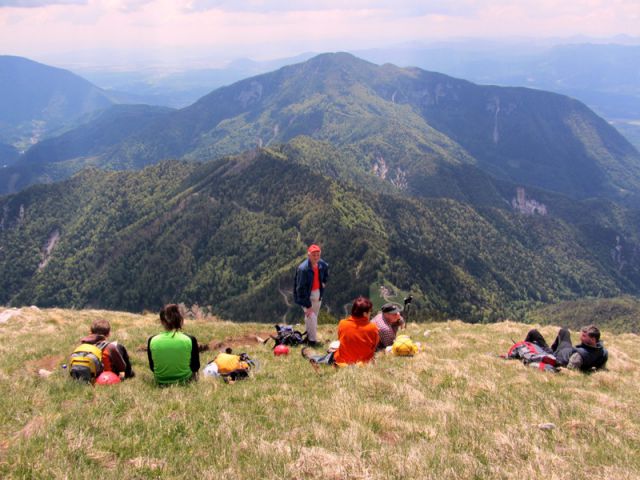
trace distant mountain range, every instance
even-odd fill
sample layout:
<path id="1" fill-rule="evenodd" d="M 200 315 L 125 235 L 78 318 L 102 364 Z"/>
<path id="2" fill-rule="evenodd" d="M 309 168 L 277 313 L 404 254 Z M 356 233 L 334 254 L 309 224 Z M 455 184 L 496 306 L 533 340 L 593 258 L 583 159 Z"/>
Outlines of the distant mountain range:
<path id="1" fill-rule="evenodd" d="M 114 103 L 106 93 L 82 78 L 66 70 L 47 66 L 21 57 L 9 56 L 0 56 L 0 132 L 0 142 L 10 144 L 24 150 L 51 132 L 64 127 L 74 126 L 82 116 L 108 107 Z"/>
<path id="2" fill-rule="evenodd" d="M 442 45 L 394 47 L 357 52 L 358 57 L 380 64 L 390 62 L 402 66 L 414 66 L 470 80 L 477 83 L 507 86 L 524 86 L 565 94 L 581 100 L 602 115 L 612 118 L 638 118 L 640 114 L 640 45 L 628 45 L 581 43 L 551 46 L 540 46 L 521 44 L 490 44 L 446 43 Z"/>
<path id="3" fill-rule="evenodd" d="M 155 68 L 113 69 L 97 67 L 73 69 L 78 74 L 104 89 L 114 98 L 123 103 L 143 103 L 174 108 L 182 108 L 193 103 L 216 88 L 232 84 L 243 79 L 275 70 L 284 66 L 308 60 L 317 54 L 307 53 L 298 56 L 264 61 L 256 61 L 244 58 L 236 59 L 223 67 L 211 68 L 197 68 L 175 71 L 171 69 Z"/>
<path id="4" fill-rule="evenodd" d="M 13 163 L 18 159 L 20 154 L 18 150 L 14 146 L 2 143 L 0 143 L 0 168 L 7 166 Z"/>
<path id="5" fill-rule="evenodd" d="M 586 43 L 577 41 L 572 44 L 549 46 L 521 42 L 510 44 L 494 42 L 455 42 L 421 46 L 401 46 L 354 52 L 360 57 L 379 64 L 389 62 L 402 66 L 415 66 L 432 71 L 436 71 L 482 84 L 529 87 L 564 94 L 580 100 L 619 129 L 636 148 L 640 150 L 640 45 L 628 45 L 612 43 Z"/>
<path id="6" fill-rule="evenodd" d="M 137 109 L 134 116 L 129 109 L 119 109 L 82 126 L 60 138 L 45 142 L 25 154 L 19 165 L 6 169 L 0 193 L 47 178 L 58 179 L 85 165 L 119 168 L 138 168 L 166 159 L 205 160 L 275 143 L 285 143 L 299 134 L 351 149 L 360 169 L 369 172 L 376 169 L 397 183 L 421 183 L 425 195 L 429 179 L 437 169 L 457 165 L 473 165 L 499 178 L 562 193 L 576 198 L 605 197 L 637 204 L 640 187 L 640 153 L 613 128 L 578 101 L 559 95 L 532 89 L 483 86 L 414 68 L 404 69 L 389 65 L 377 66 L 347 54 L 324 54 L 300 64 L 289 66 L 218 89 L 186 108 L 172 112 Z M 103 134 L 97 146 L 94 139 L 96 130 L 104 130 L 105 121 L 122 126 L 114 136 Z M 70 138 L 74 139 L 74 149 L 61 148 Z"/>
<path id="7" fill-rule="evenodd" d="M 455 316 L 472 321 L 490 321 L 507 316 L 523 317 L 529 306 L 590 296 L 640 295 L 640 154 L 612 127 L 577 100 L 539 90 L 485 86 L 414 68 L 375 65 L 348 54 L 326 54 L 215 90 L 187 108 L 176 110 L 143 106 L 117 106 L 94 114 L 87 123 L 34 146 L 15 164 L 1 169 L 4 192 L 38 181 L 60 179 L 84 167 L 144 170 L 120 172 L 88 169 L 61 183 L 34 186 L 0 199 L 0 303 L 99 307 L 138 310 L 173 301 L 211 305 L 222 315 L 231 319 L 275 321 L 300 313 L 291 303 L 292 272 L 309 242 L 321 242 L 332 269 L 326 304 L 336 317 L 356 294 L 379 295 L 379 287 L 414 294 L 420 314 Z"/>
<path id="8" fill-rule="evenodd" d="M 401 45 L 350 52 L 358 57 L 380 65 L 388 63 L 404 67 L 416 67 L 465 79 L 481 84 L 530 87 L 564 94 L 577 98 L 608 119 L 625 118 L 638 118 L 640 114 L 640 46 L 611 43 L 580 43 L 576 42 L 562 45 L 536 45 L 529 42 L 489 42 L 473 41 L 445 42 L 421 45 Z M 107 70 L 84 68 L 76 71 L 93 83 L 109 90 L 132 93 L 153 103 L 174 107 L 187 106 L 214 89 L 291 64 L 308 60 L 317 54 L 306 53 L 295 57 L 267 61 L 237 60 L 224 67 L 176 71 L 164 71 L 159 69 Z"/>
<path id="9" fill-rule="evenodd" d="M 640 150 L 640 45 L 624 44 L 624 39 L 618 39 L 621 43 L 587 43 L 589 39 L 575 39 L 574 43 L 554 45 L 512 41 L 508 42 L 464 41 L 419 45 L 413 44 L 350 52 L 359 57 L 381 65 L 387 63 L 405 67 L 416 67 L 483 84 L 530 87 L 568 95 L 581 101 L 613 124 Z M 244 79 L 311 58 L 315 54 L 307 53 L 296 57 L 267 61 L 237 60 L 224 67 L 178 71 L 164 71 L 160 69 L 111 70 L 87 69 L 79 70 L 80 74 L 94 83 L 108 89 L 111 95 L 125 103 L 147 103 L 180 108 L 189 105 L 212 90 Z"/>
<path id="10" fill-rule="evenodd" d="M 101 153 L 127 138 L 133 133 L 146 127 L 158 120 L 165 118 L 173 110 L 163 107 L 156 107 L 144 105 L 116 105 L 107 109 L 96 112 L 81 125 L 62 134 L 39 142 L 18 159 L 14 159 L 13 164 L 0 171 L 0 193 L 16 191 L 34 183 L 49 183 L 59 179 L 66 178 L 81 169 L 90 166 L 98 166 L 104 168 L 122 167 L 100 159 Z"/>

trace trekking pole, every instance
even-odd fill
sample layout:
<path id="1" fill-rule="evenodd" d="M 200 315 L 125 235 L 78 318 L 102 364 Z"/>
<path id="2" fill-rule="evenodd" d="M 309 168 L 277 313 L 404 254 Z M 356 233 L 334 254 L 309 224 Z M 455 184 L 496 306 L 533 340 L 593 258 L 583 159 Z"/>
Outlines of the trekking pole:
<path id="1" fill-rule="evenodd" d="M 413 299 L 412 295 L 408 295 L 404 300 L 404 306 L 403 311 L 406 312 L 405 322 L 405 326 L 408 323 L 409 319 L 410 307 Z"/>

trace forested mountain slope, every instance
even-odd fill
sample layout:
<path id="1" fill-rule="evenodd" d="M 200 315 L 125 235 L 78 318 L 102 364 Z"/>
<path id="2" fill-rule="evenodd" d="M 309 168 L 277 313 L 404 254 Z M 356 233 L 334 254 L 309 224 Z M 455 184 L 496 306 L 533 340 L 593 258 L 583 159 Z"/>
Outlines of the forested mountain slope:
<path id="1" fill-rule="evenodd" d="M 94 113 L 82 125 L 63 134 L 37 143 L 18 159 L 14 159 L 13 163 L 0 171 L 0 192 L 10 193 L 35 183 L 49 183 L 56 180 L 66 178 L 85 167 L 98 165 L 104 169 L 112 166 L 99 159 L 100 155 L 135 132 L 140 130 L 152 123 L 167 116 L 172 109 L 142 105 L 115 105 L 106 109 Z"/>
<path id="2" fill-rule="evenodd" d="M 478 170 L 467 182 L 459 181 L 460 198 L 411 198 L 382 186 L 388 184 L 374 177 L 339 178 L 340 152 L 325 144 L 300 137 L 289 144 L 201 164 L 168 162 L 136 172 L 104 172 L 92 169 L 62 183 L 34 187 L 0 200 L 0 303 L 104 307 L 133 310 L 154 309 L 168 301 L 213 305 L 214 311 L 232 319 L 272 321 L 294 311 L 290 297 L 294 267 L 303 257 L 308 242 L 321 242 L 332 272 L 325 303 L 336 316 L 356 294 L 370 294 L 383 283 L 414 294 L 423 314 L 439 312 L 471 320 L 490 320 L 518 312 L 531 302 L 550 302 L 590 295 L 610 296 L 640 292 L 640 269 L 638 213 L 604 201 L 580 203 L 548 192 L 529 191 L 546 202 L 552 215 L 525 215 L 514 211 L 508 202 L 515 193 L 515 186 L 496 182 Z M 491 187 L 475 205 L 466 200 L 474 195 L 478 177 Z"/>

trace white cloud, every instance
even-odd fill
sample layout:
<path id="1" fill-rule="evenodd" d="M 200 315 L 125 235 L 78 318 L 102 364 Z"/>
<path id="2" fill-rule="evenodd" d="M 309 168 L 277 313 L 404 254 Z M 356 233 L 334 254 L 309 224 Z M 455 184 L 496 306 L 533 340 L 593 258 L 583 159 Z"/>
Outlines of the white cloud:
<path id="1" fill-rule="evenodd" d="M 0 0 L 0 36 L 1 53 L 31 56 L 42 53 L 107 48 L 124 50 L 149 49 L 172 51 L 197 48 L 215 55 L 241 55 L 258 58 L 297 54 L 303 51 L 324 51 L 349 50 L 415 41 L 447 39 L 453 37 L 498 37 L 515 36 L 545 37 L 640 35 L 640 0 L 441 0 L 437 1 L 383 0 L 326 0 L 270 1 L 248 0 Z"/>
<path id="2" fill-rule="evenodd" d="M 4 7 L 27 8 L 37 8 L 46 6 L 51 5 L 79 5 L 86 4 L 89 2 L 86 0 L 0 0 L 0 8 Z"/>
<path id="3" fill-rule="evenodd" d="M 405 0 L 300 0 L 293 1 L 287 0 L 273 0 L 269 1 L 253 0 L 240 1 L 230 0 L 192 0 L 185 3 L 185 10 L 197 12 L 197 11 L 218 10 L 228 12 L 254 12 L 271 13 L 276 12 L 333 11 L 337 10 L 344 11 L 382 11 L 413 16 L 420 16 L 432 14 L 461 15 L 467 15 L 476 10 L 478 1 L 470 0 L 435 0 L 427 1 Z"/>

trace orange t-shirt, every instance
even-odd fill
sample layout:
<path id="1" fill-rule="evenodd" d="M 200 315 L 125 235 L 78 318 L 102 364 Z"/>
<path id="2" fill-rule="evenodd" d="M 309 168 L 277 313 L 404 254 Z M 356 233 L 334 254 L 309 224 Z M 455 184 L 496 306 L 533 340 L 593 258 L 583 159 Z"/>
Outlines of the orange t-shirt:
<path id="1" fill-rule="evenodd" d="M 340 342 L 340 346 L 334 355 L 334 361 L 337 363 L 353 364 L 359 362 L 369 362 L 374 356 L 376 347 L 379 340 L 378 327 L 366 317 L 355 317 L 351 316 L 340 321 L 338 327 L 338 338 Z"/>
<path id="2" fill-rule="evenodd" d="M 312 266 L 313 274 L 313 280 L 311 290 L 318 290 L 320 289 L 319 268 L 317 264 L 314 266 Z"/>

